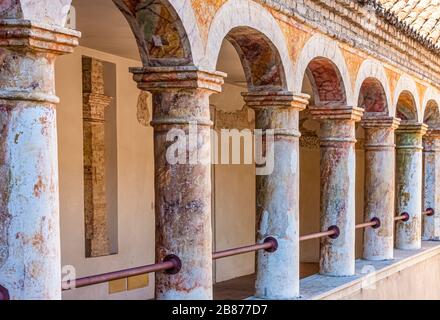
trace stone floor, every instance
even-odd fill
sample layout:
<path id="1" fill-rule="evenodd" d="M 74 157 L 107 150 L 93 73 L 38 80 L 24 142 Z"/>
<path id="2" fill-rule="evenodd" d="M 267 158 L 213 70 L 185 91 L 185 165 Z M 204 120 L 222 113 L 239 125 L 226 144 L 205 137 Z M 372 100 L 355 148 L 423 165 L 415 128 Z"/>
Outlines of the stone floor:
<path id="1" fill-rule="evenodd" d="M 253 274 L 218 283 L 214 285 L 214 300 L 241 300 L 249 297 L 254 294 L 255 274 Z M 300 268 L 300 278 L 302 279 L 317 273 L 319 269 L 318 263 L 301 263 Z"/>

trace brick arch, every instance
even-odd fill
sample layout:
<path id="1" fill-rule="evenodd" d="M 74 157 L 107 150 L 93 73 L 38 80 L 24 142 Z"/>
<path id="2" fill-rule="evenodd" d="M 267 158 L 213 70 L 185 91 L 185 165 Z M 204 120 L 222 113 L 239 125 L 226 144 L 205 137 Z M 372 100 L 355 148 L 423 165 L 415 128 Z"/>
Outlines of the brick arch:
<path id="1" fill-rule="evenodd" d="M 395 115 L 399 118 L 399 113 L 406 113 L 411 112 L 414 114 L 412 116 L 415 121 L 419 122 L 423 121 L 421 109 L 420 104 L 420 99 L 416 83 L 412 78 L 407 75 L 402 75 L 399 80 L 396 87 L 394 94 L 394 105 L 393 103 Z M 408 115 L 405 117 L 408 118 Z"/>
<path id="2" fill-rule="evenodd" d="M 317 105 L 331 105 L 338 104 L 347 105 L 347 97 L 342 77 L 336 65 L 328 59 L 323 57 L 315 57 L 309 64 L 306 70 L 306 74 L 312 85 L 315 103 Z"/>
<path id="3" fill-rule="evenodd" d="M 440 95 L 438 91 L 431 87 L 429 87 L 426 91 L 424 95 L 422 104 L 423 112 L 423 118 L 424 122 L 431 126 L 434 124 L 437 126 L 440 126 Z"/>
<path id="4" fill-rule="evenodd" d="M 191 5 L 188 5 L 186 1 L 176 0 L 160 0 L 156 1 L 144 0 L 112 0 L 126 18 L 130 26 L 138 44 L 141 59 L 144 66 L 171 66 L 186 65 L 190 64 L 199 65 L 203 55 L 203 44 L 194 13 Z"/>
<path id="5" fill-rule="evenodd" d="M 432 100 L 428 100 L 424 110 L 424 121 L 422 121 L 430 127 L 428 128 L 440 128 L 440 106 L 437 101 L 438 100 L 430 99 Z"/>
<path id="6" fill-rule="evenodd" d="M 391 116 L 395 115 L 392 107 L 391 92 L 388 79 L 384 68 L 382 64 L 373 60 L 367 59 L 362 64 L 359 70 L 356 81 L 354 93 L 354 99 L 358 102 L 358 106 L 364 108 L 366 112 L 376 112 L 385 113 Z"/>
<path id="7" fill-rule="evenodd" d="M 223 40 L 228 39 L 237 50 L 242 61 L 251 89 L 260 89 L 275 85 L 286 90 L 292 90 L 292 65 L 284 36 L 274 17 L 262 6 L 250 0 L 229 0 L 219 9 L 212 22 L 209 32 L 204 61 L 201 65 L 210 70 L 215 70 Z"/>
<path id="8" fill-rule="evenodd" d="M 340 92 L 344 92 L 345 96 L 345 103 L 350 106 L 356 106 L 357 102 L 354 98 L 347 65 L 344 58 L 343 54 L 338 46 L 337 42 L 323 36 L 316 34 L 303 47 L 295 68 L 293 82 L 293 91 L 296 93 L 301 93 L 304 76 L 309 68 L 311 62 L 320 60 L 328 62 L 327 67 L 329 71 L 332 64 L 334 72 L 331 72 L 337 74 L 339 78 Z"/>

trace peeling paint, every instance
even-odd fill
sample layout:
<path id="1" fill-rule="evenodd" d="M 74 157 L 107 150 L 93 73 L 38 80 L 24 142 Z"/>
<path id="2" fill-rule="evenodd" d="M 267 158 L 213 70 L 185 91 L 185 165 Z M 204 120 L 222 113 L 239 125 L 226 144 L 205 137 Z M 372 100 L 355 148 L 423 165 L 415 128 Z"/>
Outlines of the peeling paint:
<path id="1" fill-rule="evenodd" d="M 385 260 L 393 258 L 394 250 L 394 212 L 395 190 L 395 146 L 394 131 L 398 126 L 400 122 L 397 118 L 374 116 L 362 120 L 362 125 L 365 130 L 365 160 L 364 221 L 371 221 L 374 217 L 380 220 L 380 228 L 366 228 L 364 234 L 364 239 L 363 258 L 367 260 Z"/>
<path id="2" fill-rule="evenodd" d="M 0 94 L 0 222 L 0 284 L 9 290 L 11 299 L 61 299 L 61 288 L 58 180 L 56 117 L 55 104 L 59 99 L 55 96 L 54 67 L 55 58 L 58 54 L 69 53 L 78 42 L 79 33 L 59 28 L 67 14 L 70 4 L 68 0 L 41 1 L 37 7 L 34 1 L 14 0 L 0 3 L 0 17 L 8 19 L 2 21 L 0 29 Z M 38 41 L 35 41 L 36 26 L 17 19 L 28 19 L 42 24 L 38 28 Z"/>
<path id="3" fill-rule="evenodd" d="M 256 118 L 256 129 L 269 130 L 274 130 L 274 171 L 269 175 L 257 175 L 256 180 L 257 241 L 262 242 L 269 236 L 276 238 L 279 245 L 277 251 L 272 253 L 262 251 L 257 254 L 257 264 L 256 297 L 266 299 L 293 299 L 299 297 L 299 135 L 298 127 L 299 112 L 307 106 L 309 97 L 305 95 L 295 96 L 291 93 L 275 92 L 252 92 L 243 94 L 247 107 L 255 110 Z"/>
<path id="4" fill-rule="evenodd" d="M 166 153 L 170 143 L 166 138 L 169 130 L 173 128 L 182 129 L 188 134 L 190 122 L 197 122 L 198 142 L 195 152 L 201 157 L 209 156 L 211 151 L 210 138 L 210 117 L 209 94 L 220 91 L 220 87 L 223 83 L 222 74 L 201 72 L 194 68 L 149 68 L 133 69 L 139 88 L 153 93 L 153 118 L 152 125 L 154 129 L 156 238 L 156 258 L 159 262 L 168 254 L 178 255 L 182 262 L 182 269 L 178 274 L 170 275 L 163 273 L 156 273 L 156 299 L 212 299 L 212 248 L 211 213 L 211 168 L 209 163 L 185 164 L 171 164 L 167 162 Z M 194 78 L 199 81 L 191 82 Z"/>
<path id="5" fill-rule="evenodd" d="M 422 137 L 426 132 L 427 126 L 423 124 L 419 124 L 412 122 L 404 121 L 396 131 L 396 215 L 400 215 L 405 212 L 409 213 L 410 219 L 406 222 L 398 222 L 396 225 L 396 238 L 395 242 L 396 248 L 401 249 L 413 250 L 420 249 L 421 245 L 421 223 L 422 201 Z"/>
<path id="6" fill-rule="evenodd" d="M 320 122 L 321 182 L 321 231 L 327 231 L 330 226 L 336 226 L 341 230 L 338 239 L 321 238 L 320 273 L 329 276 L 352 276 L 355 271 L 355 141 L 355 123 L 360 120 L 363 113 L 362 109 L 354 107 L 327 108 L 323 107 L 311 107 L 311 115 Z"/>
<path id="7" fill-rule="evenodd" d="M 424 205 L 423 210 L 430 208 L 434 209 L 434 216 L 429 216 L 425 215 L 423 218 L 423 225 L 422 240 L 440 240 L 440 131 L 437 129 L 430 129 L 423 139 L 424 150 L 423 154 L 424 158 Z"/>

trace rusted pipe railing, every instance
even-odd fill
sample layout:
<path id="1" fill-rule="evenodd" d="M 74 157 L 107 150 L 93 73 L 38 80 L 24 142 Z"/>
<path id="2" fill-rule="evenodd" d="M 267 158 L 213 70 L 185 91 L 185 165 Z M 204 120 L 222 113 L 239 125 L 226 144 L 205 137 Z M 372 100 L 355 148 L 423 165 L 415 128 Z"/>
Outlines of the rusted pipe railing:
<path id="1" fill-rule="evenodd" d="M 315 239 L 327 237 L 327 236 L 333 239 L 337 239 L 339 237 L 340 233 L 340 229 L 336 226 L 330 226 L 327 231 L 300 236 L 299 240 L 301 241 L 305 241 Z M 362 223 L 355 226 L 356 229 L 360 229 L 364 228 L 371 227 L 375 229 L 379 228 L 381 225 L 380 219 L 375 217 L 368 222 Z"/>
<path id="2" fill-rule="evenodd" d="M 339 237 L 340 233 L 340 229 L 336 226 L 330 226 L 327 231 L 316 233 L 300 236 L 299 241 L 306 241 L 308 240 L 322 238 L 327 236 L 333 239 L 335 239 Z"/>
<path id="3" fill-rule="evenodd" d="M 10 300 L 9 291 L 4 287 L 0 285 L 0 301 L 3 301 Z"/>
<path id="4" fill-rule="evenodd" d="M 227 257 L 229 257 L 246 253 L 262 250 L 264 250 L 271 253 L 276 251 L 278 248 L 278 242 L 275 238 L 271 237 L 267 237 L 262 243 L 242 247 L 216 252 L 212 253 L 212 259 L 215 260 Z"/>
<path id="5" fill-rule="evenodd" d="M 426 210 L 422 212 L 422 215 L 431 216 L 433 216 L 435 213 L 434 209 L 430 208 L 427 208 Z"/>
<path id="6" fill-rule="evenodd" d="M 397 221 L 407 222 L 408 221 L 410 217 L 408 213 L 407 212 L 403 212 L 401 215 L 397 216 L 394 217 L 394 220 Z"/>
<path id="7" fill-rule="evenodd" d="M 164 271 L 168 274 L 177 274 L 180 270 L 182 265 L 180 258 L 174 255 L 169 255 L 164 258 L 163 262 L 145 266 L 128 269 L 92 276 L 76 279 L 73 284 L 73 288 L 79 288 L 98 284 L 103 283 L 114 280 L 122 279 L 128 277 L 135 276 L 143 274 L 155 272 Z M 63 291 L 73 289 L 69 286 L 73 283 L 70 281 L 64 281 L 62 284 Z"/>
<path id="8" fill-rule="evenodd" d="M 379 218 L 375 217 L 368 222 L 362 223 L 355 226 L 355 229 L 361 229 L 370 227 L 374 229 L 376 229 L 380 227 L 381 226 L 381 222 Z"/>
<path id="9" fill-rule="evenodd" d="M 394 220 L 397 221 L 407 222 L 410 218 L 410 216 L 407 212 L 403 212 L 401 215 L 397 216 L 394 217 Z M 429 216 L 433 216 L 435 213 L 434 209 L 430 208 L 427 208 L 426 210 L 422 212 L 422 216 L 424 215 Z"/>

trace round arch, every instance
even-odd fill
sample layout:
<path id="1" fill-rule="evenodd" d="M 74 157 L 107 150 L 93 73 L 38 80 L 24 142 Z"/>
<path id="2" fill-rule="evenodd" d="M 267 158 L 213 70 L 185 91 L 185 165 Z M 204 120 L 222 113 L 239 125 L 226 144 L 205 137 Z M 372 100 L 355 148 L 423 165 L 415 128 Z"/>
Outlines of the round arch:
<path id="1" fill-rule="evenodd" d="M 120 0 L 112 0 L 126 18 L 136 39 L 139 48 L 140 56 L 144 66 L 165 65 L 177 65 L 181 63 L 186 64 L 191 63 L 198 66 L 203 58 L 204 52 L 204 46 L 192 6 L 188 5 L 186 1 L 176 0 L 160 0 L 149 4 L 138 9 L 137 4 L 142 0 L 134 0 L 130 1 Z M 162 60 L 162 62 L 154 62 L 151 60 Z M 155 42 L 154 46 L 149 44 Z M 179 59 L 183 61 L 179 63 Z"/>
<path id="2" fill-rule="evenodd" d="M 297 62 L 293 78 L 293 91 L 296 93 L 301 93 L 304 76 L 309 65 L 315 58 L 324 58 L 332 62 L 340 74 L 346 94 L 346 101 L 349 106 L 356 106 L 358 102 L 354 99 L 352 87 L 348 70 L 344 57 L 337 43 L 323 36 L 316 34 L 310 38 L 303 48 Z"/>
<path id="3" fill-rule="evenodd" d="M 246 0 L 229 0 L 219 9 L 212 22 L 209 32 L 204 61 L 201 65 L 209 70 L 215 70 L 222 43 L 223 41 L 232 30 L 239 28 L 247 27 L 260 33 L 272 43 L 279 56 L 284 75 L 283 75 L 287 90 L 292 90 L 293 68 L 284 36 L 278 24 L 273 16 L 262 6 L 252 1 Z"/>
<path id="4" fill-rule="evenodd" d="M 373 79 L 381 85 L 385 95 L 385 99 L 388 107 L 388 115 L 393 116 L 395 112 L 393 110 L 391 96 L 391 92 L 387 75 L 384 68 L 382 64 L 376 61 L 368 59 L 362 63 L 358 73 L 355 85 L 354 94 L 354 100 L 359 101 L 360 96 L 362 87 L 366 80 Z"/>
<path id="5" fill-rule="evenodd" d="M 440 108 L 440 95 L 438 91 L 432 87 L 428 87 L 424 95 L 422 105 L 423 115 L 423 119 L 425 119 L 425 114 L 427 110 L 428 106 L 431 101 L 434 101 L 439 108 Z"/>
<path id="6" fill-rule="evenodd" d="M 397 105 L 401 94 L 405 92 L 410 93 L 414 101 L 416 114 L 416 120 L 421 123 L 423 120 L 420 103 L 420 98 L 415 81 L 407 75 L 402 75 L 399 80 L 395 89 L 393 101 L 393 115 L 397 115 Z"/>

